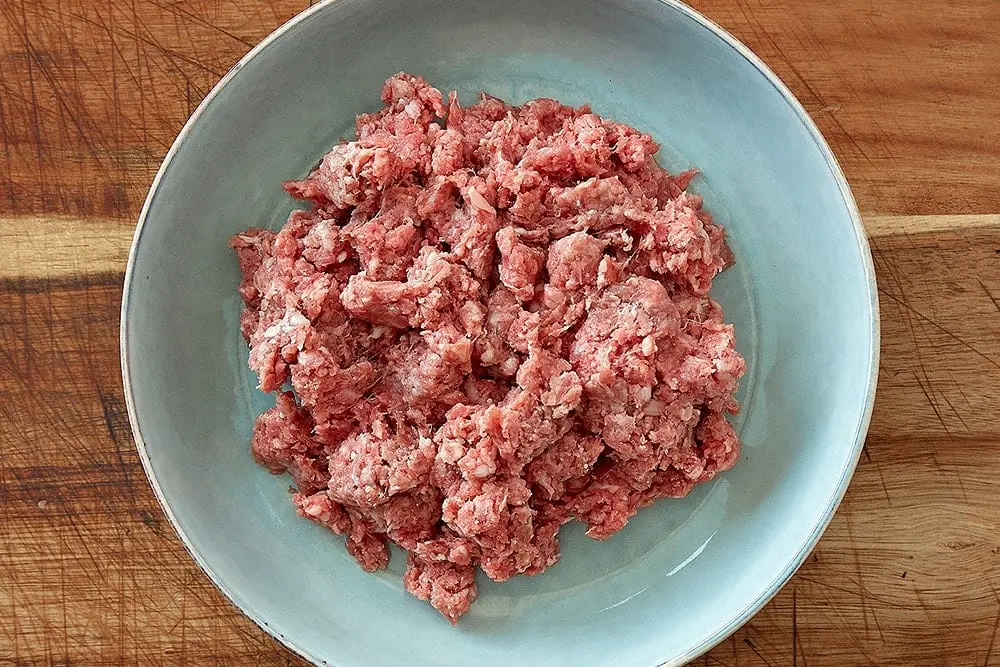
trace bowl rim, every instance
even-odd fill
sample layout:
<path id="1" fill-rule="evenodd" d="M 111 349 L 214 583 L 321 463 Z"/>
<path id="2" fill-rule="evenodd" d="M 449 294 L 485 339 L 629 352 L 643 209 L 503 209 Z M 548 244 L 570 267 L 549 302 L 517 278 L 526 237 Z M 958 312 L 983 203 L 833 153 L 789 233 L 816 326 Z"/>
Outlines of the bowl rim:
<path id="1" fill-rule="evenodd" d="M 843 499 L 860 458 L 871 421 L 877 384 L 880 353 L 880 313 L 874 264 L 866 231 L 855 200 L 841 166 L 815 123 L 791 91 L 768 66 L 743 43 L 709 18 L 678 0 L 632 0 L 636 2 L 659 3 L 675 10 L 708 30 L 742 57 L 766 79 L 791 108 L 810 135 L 836 181 L 851 220 L 868 287 L 871 318 L 869 334 L 870 357 L 864 409 L 856 430 L 850 459 L 842 473 L 830 502 L 823 511 L 822 518 L 775 578 L 764 587 L 756 598 L 714 633 L 680 655 L 667 658 L 657 667 L 679 667 L 701 656 L 730 636 L 747 622 L 777 594 L 804 562 L 826 530 Z M 240 59 L 215 85 L 187 120 L 168 151 L 153 180 L 139 215 L 128 257 L 124 280 L 120 314 L 120 360 L 125 402 L 137 450 L 148 481 L 161 507 L 190 556 L 213 583 L 239 611 L 297 655 L 316 665 L 333 665 L 277 631 L 235 591 L 227 586 L 204 558 L 198 553 L 178 522 L 156 478 L 136 410 L 131 378 L 128 319 L 137 252 L 156 192 L 174 157 L 205 110 L 240 71 L 262 52 L 296 26 L 341 0 L 321 0 L 275 29 Z"/>

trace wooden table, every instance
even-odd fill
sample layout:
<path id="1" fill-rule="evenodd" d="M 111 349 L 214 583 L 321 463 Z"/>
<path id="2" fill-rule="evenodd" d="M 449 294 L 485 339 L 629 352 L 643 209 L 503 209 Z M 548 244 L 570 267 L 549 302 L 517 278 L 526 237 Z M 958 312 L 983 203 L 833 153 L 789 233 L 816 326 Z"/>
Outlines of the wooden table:
<path id="1" fill-rule="evenodd" d="M 297 665 L 302 663 L 229 605 L 188 557 L 153 498 L 133 447 L 120 384 L 117 340 L 122 274 L 133 225 L 154 171 L 190 111 L 229 67 L 259 39 L 308 4 L 305 0 L 0 0 L 0 664 L 107 665 Z M 995 0 L 834 0 L 699 0 L 695 5 L 752 47 L 788 83 L 819 124 L 847 172 L 872 237 L 883 316 L 883 355 L 874 420 L 861 463 L 842 507 L 814 554 L 771 604 L 698 664 L 735 666 L 1000 665 L 1000 186 L 1000 3 Z"/>

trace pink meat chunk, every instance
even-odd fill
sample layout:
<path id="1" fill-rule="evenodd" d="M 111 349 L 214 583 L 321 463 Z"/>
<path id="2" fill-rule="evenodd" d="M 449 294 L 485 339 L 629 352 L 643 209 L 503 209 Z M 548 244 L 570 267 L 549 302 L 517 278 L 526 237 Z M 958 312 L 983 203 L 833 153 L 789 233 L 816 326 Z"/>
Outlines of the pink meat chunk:
<path id="1" fill-rule="evenodd" d="M 284 392 L 277 395 L 277 405 L 257 418 L 252 439 L 252 452 L 257 462 L 276 474 L 288 472 L 300 490 L 309 493 L 326 487 L 329 476 L 325 473 L 325 459 L 322 455 L 322 448 L 311 436 L 313 422 L 308 412 L 298 407 L 291 392 Z"/>
<path id="2" fill-rule="evenodd" d="M 553 242 L 549 249 L 547 264 L 549 283 L 561 289 L 570 290 L 595 286 L 604 249 L 607 244 L 582 231 L 568 235 Z"/>
<path id="3" fill-rule="evenodd" d="M 404 577 L 404 584 L 407 590 L 420 599 L 428 601 L 443 615 L 454 624 L 469 609 L 477 594 L 475 578 L 476 567 L 470 557 L 468 547 L 427 547 L 425 542 L 409 553 L 407 567 Z"/>
<path id="4" fill-rule="evenodd" d="M 688 187 L 696 171 L 671 175 L 654 161 L 658 146 L 647 133 L 547 98 L 513 106 L 484 94 L 476 104 L 463 108 L 454 92 L 446 98 L 422 78 L 401 73 L 385 82 L 382 110 L 357 117 L 355 140 L 339 142 L 305 179 L 286 183 L 285 190 L 309 208 L 293 212 L 278 232 L 252 228 L 231 239 L 241 273 L 239 292 L 246 306 L 239 326 L 250 347 L 249 362 L 264 392 L 275 392 L 276 406 L 257 417 L 250 447 L 255 460 L 274 474 L 290 474 L 298 514 L 344 537 L 348 552 L 369 572 L 387 567 L 391 542 L 409 552 L 403 585 L 455 624 L 477 598 L 477 571 L 497 581 L 542 572 L 560 559 L 559 527 L 577 519 L 596 540 L 621 531 L 638 510 L 661 499 L 682 497 L 737 463 L 741 444 L 727 417 L 740 409 L 734 395 L 747 366 L 736 348 L 736 334 L 708 293 L 714 277 L 734 261 L 723 234 Z"/>
<path id="5" fill-rule="evenodd" d="M 416 205 L 418 189 L 390 187 L 383 194 L 378 212 L 371 218 L 364 217 L 350 222 L 344 229 L 350 245 L 359 255 L 362 270 L 373 280 L 401 280 L 421 247 L 423 242 Z"/>
<path id="6" fill-rule="evenodd" d="M 530 301 L 534 298 L 536 285 L 545 261 L 545 252 L 528 246 L 520 242 L 514 229 L 508 226 L 496 233 L 496 241 L 502 259 L 499 266 L 499 279 L 510 291 L 522 301 Z"/>
<path id="7" fill-rule="evenodd" d="M 564 497 L 568 481 L 586 479 L 606 446 L 597 435 L 569 432 L 531 461 L 525 469 L 525 478 L 532 487 L 536 496 L 548 500 L 556 500 Z"/>

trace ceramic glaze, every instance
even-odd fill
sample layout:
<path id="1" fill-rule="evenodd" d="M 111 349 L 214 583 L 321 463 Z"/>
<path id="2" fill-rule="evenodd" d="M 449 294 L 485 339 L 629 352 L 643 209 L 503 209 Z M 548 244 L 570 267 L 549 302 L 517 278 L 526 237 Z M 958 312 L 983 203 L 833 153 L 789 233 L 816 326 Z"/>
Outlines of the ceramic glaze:
<path id="1" fill-rule="evenodd" d="M 277 31 L 230 72 L 196 112 L 165 159 L 142 214 L 129 261 L 122 310 L 122 361 L 128 406 L 140 454 L 156 493 L 189 550 L 208 575 L 245 613 L 299 653 L 317 663 L 342 666 L 423 665 L 678 665 L 696 657 L 743 623 L 777 591 L 812 548 L 843 495 L 856 463 L 870 417 L 878 355 L 878 313 L 871 258 L 852 196 L 825 142 L 789 91 L 742 45 L 684 5 L 656 0 L 512 0 L 501 5 L 483 0 L 337 0 L 318 5 Z M 274 402 L 256 390 L 239 328 L 238 264 L 226 241 L 250 225 L 278 228 L 294 205 L 279 187 L 283 180 L 302 177 L 340 136 L 351 136 L 354 115 L 378 109 L 381 82 L 403 69 L 469 101 L 482 89 L 515 104 L 543 95 L 571 104 L 589 103 L 597 113 L 649 132 L 663 145 L 657 158 L 672 172 L 696 165 L 703 173 L 692 186 L 726 230 L 738 263 L 716 280 L 712 295 L 722 303 L 749 368 L 738 395 L 745 408 L 733 421 L 745 444 L 738 466 L 681 500 L 658 502 L 607 542 L 590 541 L 576 523 L 562 529 L 562 561 L 541 575 L 496 584 L 481 576 L 479 598 L 456 628 L 402 589 L 403 552 L 395 551 L 388 571 L 366 575 L 346 552 L 339 536 L 296 516 L 287 493 L 289 478 L 272 476 L 253 462 L 248 446 L 254 416 Z"/>

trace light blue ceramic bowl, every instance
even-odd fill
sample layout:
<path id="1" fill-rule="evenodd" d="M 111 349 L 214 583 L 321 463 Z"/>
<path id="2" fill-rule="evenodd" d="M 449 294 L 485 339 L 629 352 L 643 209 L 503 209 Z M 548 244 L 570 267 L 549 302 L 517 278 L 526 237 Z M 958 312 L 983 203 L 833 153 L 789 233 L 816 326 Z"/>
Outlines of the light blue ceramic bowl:
<path id="1" fill-rule="evenodd" d="M 840 170 L 816 128 L 782 83 L 747 49 L 695 12 L 670 0 L 339 0 L 318 5 L 279 30 L 236 66 L 202 104 L 170 150 L 143 209 L 128 267 L 122 314 L 122 366 L 130 416 L 142 461 L 164 509 L 200 566 L 244 612 L 293 649 L 317 663 L 346 666 L 424 665 L 679 665 L 707 650 L 744 622 L 778 590 L 813 547 L 845 491 L 865 436 L 874 394 L 878 349 L 877 301 L 871 259 L 855 204 Z M 607 543 L 591 541 L 573 523 L 563 530 L 563 559 L 543 575 L 497 584 L 482 580 L 479 599 L 457 628 L 402 590 L 403 558 L 396 552 L 389 571 L 373 576 L 360 571 L 334 534 L 295 516 L 284 477 L 273 477 L 253 462 L 247 448 L 254 415 L 269 404 L 246 367 L 246 350 L 238 332 L 237 265 L 226 240 L 249 225 L 279 226 L 293 205 L 279 187 L 282 180 L 303 175 L 340 136 L 350 134 L 355 114 L 378 108 L 381 81 L 402 68 L 470 98 L 481 88 L 514 102 L 547 95 L 574 104 L 589 102 L 597 112 L 652 132 L 662 144 L 661 164 L 674 171 L 696 164 L 704 173 L 693 185 L 728 231 L 738 264 L 718 279 L 714 294 L 734 324 L 750 369 L 739 392 L 746 409 L 734 420 L 746 446 L 738 467 L 682 500 L 663 502 L 643 512 Z"/>

